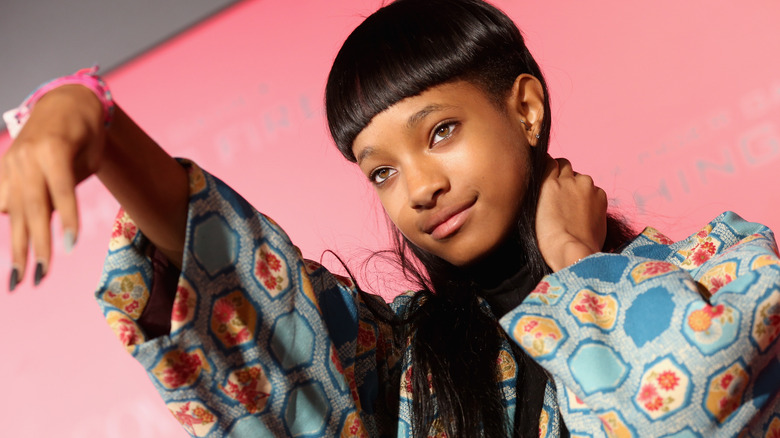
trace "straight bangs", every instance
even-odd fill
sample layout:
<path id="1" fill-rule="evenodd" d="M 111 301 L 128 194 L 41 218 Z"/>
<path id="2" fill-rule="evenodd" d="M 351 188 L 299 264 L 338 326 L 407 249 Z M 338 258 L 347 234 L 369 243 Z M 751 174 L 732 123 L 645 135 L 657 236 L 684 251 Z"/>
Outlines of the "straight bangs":
<path id="1" fill-rule="evenodd" d="M 369 124 L 373 117 L 404 98 L 415 96 L 434 86 L 457 80 L 467 80 L 481 87 L 492 98 L 498 102 L 506 95 L 518 75 L 528 73 L 538 77 L 547 91 L 538 67 L 526 48 L 520 32 L 511 20 L 491 5 L 476 1 L 451 2 L 444 0 L 399 0 L 381 9 L 366 19 L 346 40 L 333 63 L 326 88 L 325 104 L 330 132 L 339 150 L 349 161 L 356 162 L 352 146 L 357 135 Z"/>

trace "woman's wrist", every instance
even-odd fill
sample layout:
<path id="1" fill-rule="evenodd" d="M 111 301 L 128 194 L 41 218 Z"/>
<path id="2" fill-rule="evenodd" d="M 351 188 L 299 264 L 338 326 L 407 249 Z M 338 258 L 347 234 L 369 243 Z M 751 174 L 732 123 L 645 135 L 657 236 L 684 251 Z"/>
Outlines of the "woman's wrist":
<path id="1" fill-rule="evenodd" d="M 598 252 L 576 239 L 572 239 L 561 244 L 553 257 L 546 261 L 549 267 L 555 272 L 565 268 L 576 263 L 582 259 Z"/>
<path id="2" fill-rule="evenodd" d="M 44 83 L 35 90 L 17 107 L 4 113 L 3 118 L 6 123 L 9 134 L 15 139 L 31 115 L 33 108 L 41 100 L 55 90 L 59 90 L 64 87 L 71 87 L 75 85 L 79 85 L 90 92 L 100 103 L 103 123 L 108 126 L 113 116 L 115 106 L 113 100 L 112 93 L 101 77 L 97 75 L 98 67 L 94 66 L 87 69 L 82 69 L 71 75 L 60 77 Z"/>

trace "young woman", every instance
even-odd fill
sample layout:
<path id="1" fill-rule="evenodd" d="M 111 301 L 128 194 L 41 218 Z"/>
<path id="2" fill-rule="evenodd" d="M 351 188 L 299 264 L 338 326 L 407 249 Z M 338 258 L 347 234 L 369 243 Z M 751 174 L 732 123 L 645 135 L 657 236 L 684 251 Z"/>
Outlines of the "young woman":
<path id="1" fill-rule="evenodd" d="M 194 163 L 173 160 L 116 106 L 108 129 L 103 125 L 109 101 L 94 98 L 105 89 L 63 84 L 42 96 L 3 161 L 0 206 L 11 218 L 14 266 L 11 287 L 23 278 L 28 244 L 38 260 L 34 281 L 44 276 L 50 255 L 49 219 L 52 206 L 59 211 L 69 246 L 78 231 L 74 185 L 94 172 L 123 206 L 113 234 L 98 297 L 110 326 L 146 369 L 170 409 L 192 436 L 417 436 L 654 435 L 701 436 L 780 430 L 776 409 L 778 309 L 780 270 L 771 231 L 726 213 L 686 241 L 673 244 L 651 229 L 630 242 L 627 227 L 606 215 L 606 196 L 587 176 L 575 173 L 568 161 L 546 155 L 551 126 L 549 97 L 543 76 L 511 20 L 490 5 L 476 0 L 399 0 L 370 15 L 347 39 L 333 64 L 325 95 L 330 130 L 341 153 L 362 168 L 398 232 L 398 259 L 404 269 L 418 279 L 420 291 L 400 296 L 390 305 L 302 257 L 279 226 Z"/>

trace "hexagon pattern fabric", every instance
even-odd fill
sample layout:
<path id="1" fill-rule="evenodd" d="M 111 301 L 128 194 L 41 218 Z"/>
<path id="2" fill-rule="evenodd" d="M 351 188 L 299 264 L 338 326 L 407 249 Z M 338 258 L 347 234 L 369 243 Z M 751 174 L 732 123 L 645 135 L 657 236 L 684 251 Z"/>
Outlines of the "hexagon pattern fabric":
<path id="1" fill-rule="evenodd" d="M 401 333 L 376 319 L 352 283 L 303 258 L 277 223 L 256 211 L 234 191 L 193 164 L 182 161 L 189 173 L 191 194 L 183 264 L 172 311 L 170 335 L 149 339 L 139 321 L 148 306 L 154 280 L 149 243 L 128 215 L 119 212 L 97 296 L 109 324 L 126 348 L 145 368 L 168 407 L 190 435 L 197 437 L 318 436 L 411 436 L 411 353 Z M 620 254 L 596 254 L 543 280 L 523 304 L 500 321 L 511 338 L 550 371 L 554 382 L 548 385 L 540 418 L 540 436 L 559 437 L 561 414 L 573 436 L 695 436 L 732 435 L 748 426 L 751 437 L 780 432 L 780 414 L 776 414 L 780 371 L 776 338 L 780 332 L 780 264 L 770 230 L 727 213 L 687 240 L 675 244 L 649 228 Z M 508 344 L 503 345 L 497 361 L 507 418 L 514 419 L 516 364 Z M 403 294 L 388 305 L 389 312 L 408 313 L 412 294 Z M 708 303 L 698 295 L 703 288 L 715 294 Z M 429 436 L 443 436 L 434 424 Z"/>
<path id="2" fill-rule="evenodd" d="M 258 212 L 232 190 L 191 163 L 183 162 L 189 173 L 191 198 L 184 259 L 173 306 L 170 335 L 149 340 L 139 321 L 149 301 L 153 281 L 148 242 L 128 216 L 120 211 L 113 233 L 98 298 L 108 322 L 131 353 L 142 363 L 170 410 L 191 436 L 234 437 L 283 436 L 303 437 L 332 436 L 351 437 L 387 435 L 388 431 L 398 431 L 398 436 L 410 436 L 412 394 L 407 382 L 412 373 L 407 341 L 371 314 L 350 279 L 333 275 L 318 264 L 301 258 L 299 251 L 274 221 Z M 507 418 L 514 418 L 516 365 L 506 341 L 496 364 L 502 381 Z M 559 420 L 553 385 L 548 385 L 544 412 L 540 413 L 545 431 L 557 437 Z M 406 312 L 412 296 L 402 295 L 389 305 L 388 311 Z M 393 393 L 400 402 L 395 416 L 386 404 Z M 430 436 L 441 436 L 437 421 Z"/>
<path id="3" fill-rule="evenodd" d="M 544 279 L 521 305 L 499 321 L 508 333 L 553 375 L 562 416 L 572 436 L 652 436 L 699 437 L 724 436 L 780 436 L 779 396 L 780 372 L 778 337 L 780 333 L 780 264 L 773 235 L 766 227 L 745 221 L 728 211 L 684 241 L 675 243 L 650 227 L 618 254 L 595 254 Z"/>

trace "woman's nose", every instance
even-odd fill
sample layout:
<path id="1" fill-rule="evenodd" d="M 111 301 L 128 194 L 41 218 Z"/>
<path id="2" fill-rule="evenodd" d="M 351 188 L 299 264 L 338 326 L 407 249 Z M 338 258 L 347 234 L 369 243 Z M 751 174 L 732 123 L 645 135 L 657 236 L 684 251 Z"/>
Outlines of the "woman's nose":
<path id="1" fill-rule="evenodd" d="M 449 181 L 444 171 L 437 166 L 433 165 L 418 165 L 406 169 L 406 176 L 410 206 L 412 209 L 426 209 L 435 207 L 438 197 L 450 189 Z"/>

